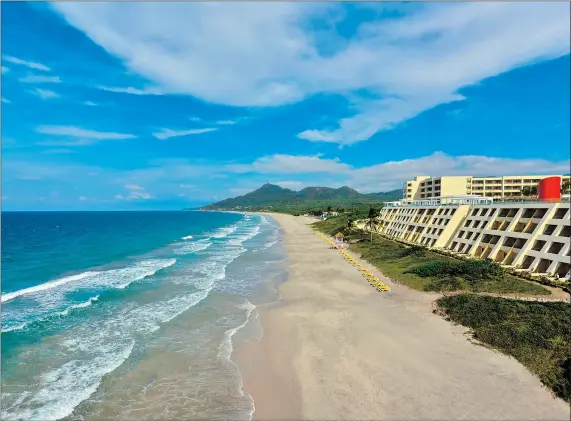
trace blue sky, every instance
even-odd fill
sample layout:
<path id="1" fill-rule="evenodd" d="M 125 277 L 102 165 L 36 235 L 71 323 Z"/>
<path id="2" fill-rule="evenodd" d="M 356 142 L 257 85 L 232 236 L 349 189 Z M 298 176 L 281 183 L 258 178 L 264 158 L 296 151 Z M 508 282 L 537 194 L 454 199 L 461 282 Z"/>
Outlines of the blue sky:
<path id="1" fill-rule="evenodd" d="M 311 185 L 350 186 L 364 192 L 389 191 L 414 175 L 464 174 L 468 175 L 549 174 L 569 173 L 570 89 L 569 3 L 273 3 L 251 4 L 229 3 L 36 3 L 2 2 L 2 209 L 44 210 L 49 209 L 174 209 L 208 203 L 248 192 L 269 181 L 295 190 Z"/>

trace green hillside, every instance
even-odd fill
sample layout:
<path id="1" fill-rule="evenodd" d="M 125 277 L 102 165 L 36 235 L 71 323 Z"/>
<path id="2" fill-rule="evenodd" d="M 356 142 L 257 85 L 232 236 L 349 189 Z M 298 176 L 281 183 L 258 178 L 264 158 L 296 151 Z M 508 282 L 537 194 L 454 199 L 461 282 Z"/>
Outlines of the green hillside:
<path id="1" fill-rule="evenodd" d="M 261 188 L 244 195 L 228 199 L 199 208 L 202 210 L 270 210 L 282 212 L 300 212 L 326 208 L 330 206 L 334 208 L 353 208 L 373 204 L 380 204 L 385 201 L 397 200 L 401 198 L 401 189 L 383 193 L 362 194 L 355 190 L 346 186 L 337 189 L 326 187 L 307 187 L 297 192 L 293 190 L 270 184 L 264 184 Z"/>

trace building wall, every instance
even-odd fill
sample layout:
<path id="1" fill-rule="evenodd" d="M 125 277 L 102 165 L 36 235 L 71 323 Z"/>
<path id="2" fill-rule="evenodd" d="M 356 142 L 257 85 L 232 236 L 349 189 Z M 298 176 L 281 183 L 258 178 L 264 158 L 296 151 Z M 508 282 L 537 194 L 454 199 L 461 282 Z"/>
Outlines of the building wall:
<path id="1" fill-rule="evenodd" d="M 489 258 L 501 264 L 537 273 L 556 274 L 563 276 L 570 270 L 570 235 L 571 231 L 569 203 L 520 203 L 516 204 L 416 206 L 388 206 L 381 209 L 379 232 L 389 237 L 413 244 L 423 245 L 432 248 L 440 248 L 476 258 Z"/>
<path id="2" fill-rule="evenodd" d="M 427 176 L 417 176 L 412 180 L 408 180 L 403 183 L 403 198 L 410 200 L 415 200 L 420 198 L 419 184 L 424 180 L 425 180 L 431 177 Z"/>
<path id="3" fill-rule="evenodd" d="M 403 184 L 403 199 L 415 200 L 425 198 L 442 196 L 474 194 L 496 198 L 502 198 L 519 196 L 523 188 L 527 186 L 532 187 L 537 187 L 540 180 L 549 177 L 560 177 L 562 183 L 569 180 L 571 176 L 553 175 L 544 175 L 538 176 L 525 175 L 521 176 L 481 177 L 466 176 L 418 177 Z"/>

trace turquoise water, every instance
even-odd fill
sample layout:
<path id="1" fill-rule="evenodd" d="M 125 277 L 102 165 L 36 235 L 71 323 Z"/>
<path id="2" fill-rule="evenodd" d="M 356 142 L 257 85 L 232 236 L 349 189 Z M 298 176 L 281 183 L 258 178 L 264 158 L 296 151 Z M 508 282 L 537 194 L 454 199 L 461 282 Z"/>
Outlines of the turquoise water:
<path id="1" fill-rule="evenodd" d="M 284 254 L 279 241 L 281 235 L 274 221 L 263 216 L 228 213 L 182 212 L 57 212 L 51 213 L 2 213 L 2 419 L 163 419 L 167 418 L 250 419 L 254 403 L 242 390 L 240 373 L 230 359 L 234 340 L 254 340 L 262 334 L 257 320 L 256 306 L 277 300 L 276 284 L 284 277 Z"/>

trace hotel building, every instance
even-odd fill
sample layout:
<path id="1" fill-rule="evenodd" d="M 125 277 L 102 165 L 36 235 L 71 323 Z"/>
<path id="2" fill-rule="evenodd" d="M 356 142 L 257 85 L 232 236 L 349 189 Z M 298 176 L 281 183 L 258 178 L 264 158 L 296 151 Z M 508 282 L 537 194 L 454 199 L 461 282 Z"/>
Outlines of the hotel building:
<path id="1" fill-rule="evenodd" d="M 462 176 L 444 176 L 438 177 L 418 176 L 403 183 L 403 199 L 410 200 L 417 200 L 429 198 L 448 196 L 477 195 L 496 198 L 500 198 L 519 197 L 524 187 L 537 187 L 540 181 L 545 178 L 552 177 L 560 177 L 562 183 L 569 182 L 571 176 L 567 175 L 529 175 L 525 176 L 508 176 L 486 177 Z"/>
<path id="2" fill-rule="evenodd" d="M 387 237 L 407 243 L 445 250 L 464 256 L 483 259 L 488 258 L 504 266 L 541 275 L 565 277 L 569 280 L 571 253 L 570 247 L 571 227 L 570 204 L 568 199 L 546 199 L 546 201 L 508 202 L 495 202 L 493 198 L 470 195 L 462 196 L 434 197 L 417 200 L 403 200 L 395 202 L 387 202 L 380 212 L 378 232 Z M 553 192 L 559 197 L 559 180 L 554 179 L 540 183 Z M 441 183 L 449 177 L 440 177 Z M 523 183 L 527 182 L 525 177 L 520 177 Z"/>

